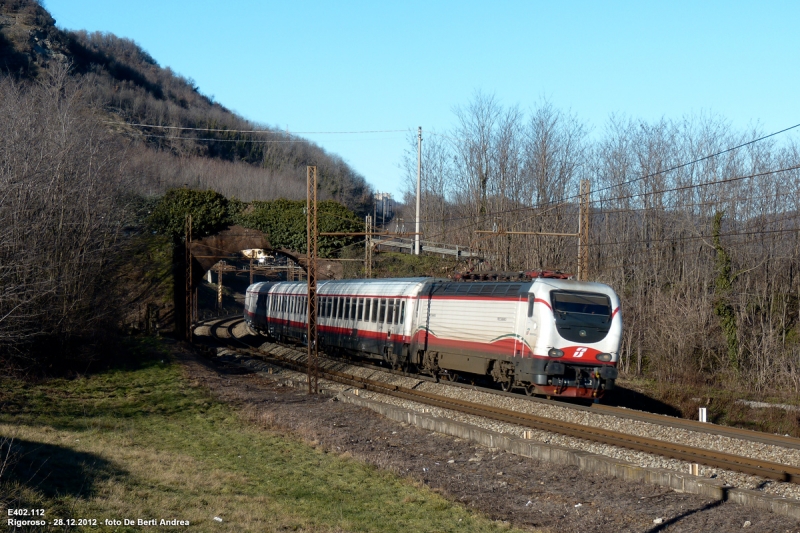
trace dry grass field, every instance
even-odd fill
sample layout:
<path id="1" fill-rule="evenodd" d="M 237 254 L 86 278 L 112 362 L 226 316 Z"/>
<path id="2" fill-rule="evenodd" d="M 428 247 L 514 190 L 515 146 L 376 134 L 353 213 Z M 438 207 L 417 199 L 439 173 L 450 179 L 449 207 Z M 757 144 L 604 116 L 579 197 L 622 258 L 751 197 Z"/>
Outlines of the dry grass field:
<path id="1" fill-rule="evenodd" d="M 0 383 L 0 436 L 4 458 L 12 452 L 0 475 L 0 512 L 5 526 L 9 509 L 45 509 L 45 520 L 97 520 L 97 526 L 27 528 L 33 530 L 140 531 L 139 526 L 126 526 L 124 520 L 188 520 L 191 526 L 170 528 L 177 531 L 374 531 L 379 532 L 482 531 L 508 530 L 507 526 L 481 516 L 421 486 L 348 457 L 325 452 L 247 421 L 235 408 L 212 399 L 205 390 L 192 384 L 158 345 L 137 345 L 139 363 L 133 368 L 117 369 L 78 378 L 51 380 L 34 384 L 7 380 Z M 119 525 L 106 524 L 106 520 L 119 520 Z"/>

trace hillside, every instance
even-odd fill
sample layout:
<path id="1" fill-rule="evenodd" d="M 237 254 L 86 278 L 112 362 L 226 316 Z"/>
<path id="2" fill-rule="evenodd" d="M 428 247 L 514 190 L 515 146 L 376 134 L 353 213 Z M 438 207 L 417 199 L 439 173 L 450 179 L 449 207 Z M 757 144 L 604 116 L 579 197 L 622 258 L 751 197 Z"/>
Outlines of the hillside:
<path id="1" fill-rule="evenodd" d="M 111 34 L 61 30 L 46 9 L 35 0 L 0 0 L 0 76 L 10 76 L 23 83 L 46 78 L 55 65 L 69 65 L 69 75 L 80 84 L 87 105 L 105 114 L 108 127 L 129 141 L 129 185 L 133 191 L 147 195 L 159 194 L 173 186 L 212 188 L 228 196 L 244 200 L 299 199 L 305 197 L 306 165 L 318 166 L 322 198 L 339 201 L 357 212 L 365 212 L 371 201 L 371 191 L 365 180 L 336 156 L 302 138 L 247 121 L 201 93 L 194 81 L 159 65 L 156 59 L 131 40 Z M 172 128 L 129 126 L 124 124 L 148 124 Z M 258 133 L 239 133 L 233 130 L 258 130 Z M 202 130 L 181 130 L 174 127 L 197 128 Z M 203 127 L 218 131 L 202 131 Z"/>
<path id="2" fill-rule="evenodd" d="M 57 373 L 80 367 L 84 369 L 103 355 L 117 353 L 118 332 L 142 329 L 140 322 L 153 311 L 164 320 L 172 319 L 169 297 L 183 252 L 174 246 L 181 238 L 185 212 L 176 213 L 179 235 L 157 236 L 145 221 L 169 189 L 188 197 L 207 194 L 230 202 L 229 219 L 250 205 L 252 221 L 274 232 L 278 222 L 258 215 L 274 200 L 306 200 L 306 165 L 318 166 L 321 201 L 334 200 L 337 215 L 331 223 L 347 222 L 361 228 L 362 214 L 371 202 L 371 192 L 364 180 L 337 157 L 308 142 L 250 123 L 202 94 L 192 81 L 158 65 L 157 61 L 132 41 L 109 35 L 59 30 L 50 14 L 35 0 L 0 0 L 0 167 L 0 333 L 0 366 L 6 374 Z M 277 137 L 285 143 L 250 142 Z M 187 130 L 173 128 L 209 128 L 217 131 Z M 171 126 L 141 128 L 140 124 Z"/>

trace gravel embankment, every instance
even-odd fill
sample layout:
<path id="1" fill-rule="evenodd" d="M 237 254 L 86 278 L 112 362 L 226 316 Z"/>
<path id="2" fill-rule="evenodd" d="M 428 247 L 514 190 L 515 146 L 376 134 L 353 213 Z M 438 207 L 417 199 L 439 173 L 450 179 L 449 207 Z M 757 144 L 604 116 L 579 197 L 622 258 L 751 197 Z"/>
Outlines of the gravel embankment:
<path id="1" fill-rule="evenodd" d="M 800 450 L 789 449 L 726 437 L 674 428 L 602 414 L 573 409 L 566 406 L 549 405 L 530 401 L 523 396 L 516 398 L 407 377 L 321 358 L 320 365 L 334 365 L 337 370 L 362 377 L 450 397 L 554 419 L 591 426 L 708 449 L 773 461 L 779 463 L 800 466 Z M 473 425 L 493 431 L 523 437 L 525 431 L 529 431 L 529 438 L 545 443 L 598 454 L 625 461 L 645 467 L 669 469 L 688 473 L 691 465 L 686 462 L 538 430 L 429 406 L 368 391 L 360 391 L 362 397 L 390 404 Z M 773 481 L 740 473 L 700 465 L 700 476 L 718 479 L 733 487 L 758 490 L 787 498 L 800 499 L 800 485 Z M 281 377 L 303 381 L 305 374 L 280 369 Z M 350 388 L 337 383 L 320 380 L 328 390 L 344 391 Z"/>

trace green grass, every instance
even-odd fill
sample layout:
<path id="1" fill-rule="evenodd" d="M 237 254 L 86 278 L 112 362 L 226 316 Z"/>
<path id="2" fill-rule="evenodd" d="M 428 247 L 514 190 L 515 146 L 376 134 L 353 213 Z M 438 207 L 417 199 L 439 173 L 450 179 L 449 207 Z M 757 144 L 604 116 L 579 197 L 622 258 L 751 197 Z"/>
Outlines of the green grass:
<path id="1" fill-rule="evenodd" d="M 0 511 L 5 525 L 7 507 L 40 507 L 46 510 L 46 518 L 96 518 L 101 525 L 107 519 L 181 519 L 191 521 L 191 528 L 173 528 L 188 531 L 373 531 L 377 532 L 492 531 L 508 529 L 409 481 L 348 458 L 322 452 L 294 438 L 281 435 L 250 424 L 231 407 L 214 400 L 202 389 L 189 385 L 179 366 L 162 355 L 130 370 L 115 370 L 75 380 L 54 380 L 37 384 L 0 380 L 0 439 L 13 437 L 18 456 L 14 468 L 0 476 Z M 140 528 L 100 526 L 91 531 L 136 531 Z"/>

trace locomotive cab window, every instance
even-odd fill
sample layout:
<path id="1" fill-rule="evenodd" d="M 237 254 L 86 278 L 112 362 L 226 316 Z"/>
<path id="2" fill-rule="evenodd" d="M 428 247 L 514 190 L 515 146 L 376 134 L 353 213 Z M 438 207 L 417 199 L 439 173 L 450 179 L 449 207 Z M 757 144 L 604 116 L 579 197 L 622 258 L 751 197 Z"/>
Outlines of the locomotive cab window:
<path id="1" fill-rule="evenodd" d="M 558 313 L 589 315 L 601 317 L 609 317 L 611 313 L 610 300 L 606 295 L 590 293 L 585 293 L 562 291 L 551 291 L 551 299 L 553 306 L 553 310 Z"/>
<path id="2" fill-rule="evenodd" d="M 556 328 L 560 336 L 567 340 L 574 342 L 589 343 L 597 342 L 605 338 L 610 329 L 611 321 L 611 303 L 609 297 L 603 294 L 572 291 L 551 291 L 550 295 Z"/>

